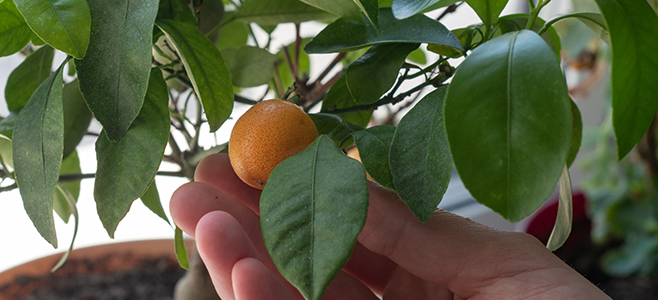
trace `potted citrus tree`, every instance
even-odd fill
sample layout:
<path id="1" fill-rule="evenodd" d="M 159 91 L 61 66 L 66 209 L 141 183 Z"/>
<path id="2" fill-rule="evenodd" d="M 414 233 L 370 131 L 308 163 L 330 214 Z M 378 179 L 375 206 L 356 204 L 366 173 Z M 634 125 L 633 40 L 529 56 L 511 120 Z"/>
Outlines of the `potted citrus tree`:
<path id="1" fill-rule="evenodd" d="M 596 0 L 599 12 L 573 13 L 542 21 L 537 15 L 551 0 L 528 1 L 530 14 L 500 16 L 508 1 L 479 0 L 383 1 L 264 0 L 224 1 L 151 0 L 118 2 L 73 0 L 62 6 L 55 0 L 5 0 L 0 3 L 0 56 L 24 51 L 28 57 L 10 76 L 5 93 L 10 114 L 1 121 L 3 190 L 19 189 L 28 215 L 43 238 L 57 247 L 53 210 L 66 219 L 75 209 L 75 196 L 70 185 L 91 174 L 80 174 L 74 163 L 75 147 L 86 133 L 92 116 L 103 126 L 96 139 L 97 170 L 93 185 L 98 214 L 110 238 L 134 201 L 140 198 L 158 214 L 163 214 L 152 179 L 158 174 L 192 177 L 195 167 L 203 156 L 230 148 L 233 142 L 202 147 L 199 136 L 220 129 L 238 104 L 257 105 L 272 97 L 294 103 L 310 116 L 315 128 L 308 145 L 295 155 L 283 155 L 273 172 L 255 183 L 264 190 L 260 201 L 263 238 L 278 269 L 307 299 L 319 299 L 349 256 L 366 219 L 368 200 L 366 171 L 376 182 L 394 191 L 421 222 L 429 220 L 445 192 L 454 167 L 474 198 L 511 221 L 523 220 L 543 204 L 559 183 L 561 209 L 548 246 L 557 249 L 570 233 L 571 192 L 568 168 L 579 150 L 582 127 L 578 109 L 570 98 L 560 64 L 560 39 L 552 26 L 565 18 L 575 18 L 592 27 L 612 49 L 612 116 L 619 158 L 626 156 L 647 130 L 658 107 L 655 81 L 658 61 L 652 51 L 658 47 L 658 18 L 645 0 L 619 2 Z M 470 5 L 482 22 L 449 31 L 432 11 L 458 5 Z M 272 31 L 281 23 L 295 23 L 296 39 L 289 45 L 276 49 L 270 45 Z M 316 78 L 308 78 L 308 54 L 333 53 L 333 62 Z M 386 108 L 396 111 L 414 104 L 402 119 L 373 120 L 374 110 Z M 306 39 L 299 30 L 309 20 L 327 24 L 319 33 Z M 310 264 L 280 264 L 292 252 L 310 259 Z M 289 223 L 276 221 L 293 216 L 304 234 L 289 236 Z M 179 172 L 157 172 L 162 160 L 179 165 Z M 343 150 L 355 146 L 361 152 L 362 164 L 346 156 Z M 246 127 L 280 128 L 258 117 Z M 68 54 L 63 64 L 51 66 L 54 50 Z M 250 156 L 245 160 L 258 160 L 271 149 L 264 148 L 254 154 L 230 153 Z M 261 95 L 244 92 L 255 86 L 265 86 Z M 177 247 L 183 266 L 186 262 L 183 247 Z M 319 272 L 308 272 L 317 262 L 323 265 Z M 176 229 L 176 241 L 182 246 L 182 232 Z M 434 53 L 428 59 L 418 48 Z M 264 32 L 266 39 L 256 37 L 255 31 Z M 297 134 L 285 131 L 282 138 Z"/>

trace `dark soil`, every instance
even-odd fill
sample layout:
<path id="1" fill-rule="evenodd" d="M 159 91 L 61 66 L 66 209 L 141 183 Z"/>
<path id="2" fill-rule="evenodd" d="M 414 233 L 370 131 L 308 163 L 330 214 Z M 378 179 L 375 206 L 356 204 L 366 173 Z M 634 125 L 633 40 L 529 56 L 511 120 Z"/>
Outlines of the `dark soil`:
<path id="1" fill-rule="evenodd" d="M 4 286 L 0 286 L 0 299 L 5 300 L 124 300 L 162 300 L 173 299 L 173 293 L 176 282 L 183 276 L 185 271 L 180 267 L 176 261 L 167 257 L 159 258 L 141 258 L 127 254 L 120 257 L 113 255 L 92 261 L 88 260 L 70 260 L 61 268 L 54 273 L 39 277 L 29 277 L 25 276 L 17 278 L 15 282 Z M 113 271 L 118 267 L 122 271 Z"/>

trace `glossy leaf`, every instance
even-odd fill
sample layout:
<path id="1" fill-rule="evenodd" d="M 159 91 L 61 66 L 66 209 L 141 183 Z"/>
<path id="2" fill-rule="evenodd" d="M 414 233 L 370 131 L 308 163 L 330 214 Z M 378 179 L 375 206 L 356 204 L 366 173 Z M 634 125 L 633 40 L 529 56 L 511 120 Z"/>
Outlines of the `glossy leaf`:
<path id="1" fill-rule="evenodd" d="M 5 170 L 10 172 L 13 171 L 14 165 L 13 165 L 12 142 L 10 138 L 4 135 L 0 134 L 0 159 L 3 166 Z"/>
<path id="2" fill-rule="evenodd" d="M 224 59 L 228 68 L 233 85 L 240 87 L 251 87 L 266 84 L 271 80 L 274 69 L 274 64 L 276 60 L 276 56 L 268 51 L 257 47 L 247 46 L 236 48 L 226 48 L 220 51 Z"/>
<path id="3" fill-rule="evenodd" d="M 158 7 L 158 0 L 146 0 L 142 1 L 128 0 L 114 1 L 90 0 L 89 4 L 92 17 L 92 31 L 88 52 L 84 59 L 76 62 L 81 91 L 85 98 L 90 109 L 103 128 L 110 140 L 117 141 L 123 136 L 139 113 L 142 105 L 148 84 L 152 58 L 151 45 L 152 30 Z"/>
<path id="4" fill-rule="evenodd" d="M 302 2 L 341 17 L 347 18 L 355 21 L 363 23 L 364 21 L 359 8 L 353 0 L 328 0 L 330 1 L 322 0 L 299 0 Z"/>
<path id="5" fill-rule="evenodd" d="M 204 0 L 199 8 L 198 15 L 199 20 L 198 25 L 199 30 L 205 34 L 221 23 L 224 17 L 224 6 L 221 0 Z M 217 35 L 215 34 L 209 37 L 213 42 L 217 40 Z"/>
<path id="6" fill-rule="evenodd" d="M 368 173 L 376 182 L 389 189 L 395 190 L 389 164 L 389 152 L 390 148 L 396 128 L 390 125 L 381 125 L 358 131 L 353 133 L 354 140 L 359 152 L 362 162 Z"/>
<path id="7" fill-rule="evenodd" d="M 90 40 L 90 28 L 91 20 L 90 9 L 86 0 L 14 0 L 17 7 L 34 33 L 42 40 L 49 44 L 53 47 L 79 59 L 85 56 Z M 112 7 L 116 10 L 116 5 Z"/>
<path id="8" fill-rule="evenodd" d="M 212 133 L 216 131 L 230 115 L 233 108 L 234 96 L 229 71 L 220 52 L 208 38 L 196 28 L 188 24 L 169 20 L 162 20 L 157 23 L 182 60 L 195 92 L 202 104 Z"/>
<path id="9" fill-rule="evenodd" d="M 324 0 L 301 0 L 301 1 L 310 5 L 344 18 L 350 19 L 364 24 L 364 16 L 369 22 L 375 26 L 378 24 L 378 5 L 376 0 L 332 0 L 328 1 Z"/>
<path id="10" fill-rule="evenodd" d="M 570 175 L 566 164 L 565 163 L 559 182 L 559 193 L 558 208 L 555 225 L 554 226 L 547 243 L 547 247 L 550 251 L 554 251 L 560 248 L 568 238 L 571 232 L 573 219 L 572 190 Z"/>
<path id="11" fill-rule="evenodd" d="M 94 195 L 99 216 L 110 237 L 112 237 L 120 220 L 126 215 L 133 201 L 142 196 L 151 184 L 163 157 L 169 134 L 169 128 L 168 89 L 159 69 L 154 69 L 151 74 L 146 99 L 140 113 L 122 139 L 116 143 L 108 140 L 107 135 L 104 130 L 98 138 L 96 144 L 96 151 L 98 164 L 94 189 Z"/>
<path id="12" fill-rule="evenodd" d="M 616 0 L 596 0 L 609 30 L 612 53 L 612 72 L 611 76 L 613 124 L 615 132 L 619 159 L 624 157 L 644 135 L 649 127 L 658 109 L 658 86 L 654 83 L 658 75 L 658 57 L 654 54 L 658 46 L 658 17 L 645 0 L 620 1 Z"/>
<path id="13" fill-rule="evenodd" d="M 499 19 L 499 29 L 494 36 L 498 36 L 507 33 L 524 29 L 528 19 L 528 15 L 522 14 L 516 14 L 512 15 L 507 15 Z M 557 56 L 560 57 L 561 47 L 560 39 L 556 31 L 553 27 L 549 27 L 544 33 L 540 35 Z M 545 23 L 544 19 L 538 18 L 535 21 L 531 30 L 537 32 L 542 28 Z"/>
<path id="14" fill-rule="evenodd" d="M 595 13 L 581 12 L 583 13 L 579 13 L 571 14 L 587 26 L 593 31 L 605 42 L 610 46 L 610 38 L 606 23 L 601 14 Z"/>
<path id="15" fill-rule="evenodd" d="M 157 15 L 156 20 L 165 20 L 165 19 L 178 21 L 187 23 L 196 26 L 197 20 L 192 11 L 188 5 L 188 1 L 184 0 L 159 0 L 159 7 Z"/>
<path id="16" fill-rule="evenodd" d="M 389 162 L 393 184 L 401 200 L 407 205 L 420 221 L 426 222 L 436 209 L 447 188 L 453 167 L 450 151 L 444 125 L 443 109 L 444 105 L 446 88 L 442 87 L 427 95 L 412 108 L 400 121 L 396 129 L 390 148 Z"/>
<path id="17" fill-rule="evenodd" d="M 399 74 L 401 68 L 410 52 L 418 48 L 419 44 L 407 43 L 394 44 L 382 44 L 372 46 L 367 52 L 348 67 L 346 73 L 346 82 L 349 90 L 356 101 L 360 104 L 370 104 L 375 102 L 387 91 L 394 85 Z"/>
<path id="18" fill-rule="evenodd" d="M 143 204 L 156 215 L 161 218 L 169 224 L 171 224 L 168 219 L 165 212 L 161 202 L 156 184 L 154 180 L 150 185 L 146 191 L 140 198 Z"/>
<path id="19" fill-rule="evenodd" d="M 244 0 L 234 16 L 234 20 L 246 23 L 256 23 L 260 25 L 276 25 L 280 23 L 300 23 L 315 20 L 326 20 L 336 18 L 331 14 L 311 6 L 303 3 L 298 0 L 279 0 L 275 1 L 267 0 Z"/>
<path id="20" fill-rule="evenodd" d="M 14 125 L 17 118 L 18 113 L 14 112 L 10 112 L 10 114 L 6 117 L 1 120 L 0 121 L 0 134 L 4 135 L 10 139 L 12 138 Z"/>
<path id="21" fill-rule="evenodd" d="M 309 147 L 285 160 L 276 167 L 271 174 L 261 196 L 260 205 L 262 235 L 265 245 L 280 273 L 309 300 L 320 299 L 335 276 L 348 261 L 357 238 L 365 223 L 368 204 L 368 194 L 365 171 L 361 163 L 345 156 L 329 137 L 321 134 Z"/>
<path id="22" fill-rule="evenodd" d="M 318 129 L 319 134 L 328 136 L 336 143 L 342 147 L 351 145 L 350 140 L 352 133 L 358 131 L 365 129 L 364 126 L 353 124 L 347 121 L 338 115 L 334 114 L 320 113 L 309 115 Z"/>
<path id="23" fill-rule="evenodd" d="M 26 105 L 32 94 L 43 81 L 49 76 L 51 72 L 54 53 L 54 49 L 48 46 L 43 46 L 31 54 L 17 67 L 12 71 L 7 80 L 5 90 L 5 98 L 9 111 L 14 112 L 18 112 Z"/>
<path id="24" fill-rule="evenodd" d="M 239 22 L 234 21 L 227 24 L 223 26 L 219 32 L 218 40 L 215 43 L 218 49 L 222 50 L 223 48 L 240 47 L 245 46 L 247 43 L 249 32 L 246 24 Z"/>
<path id="25" fill-rule="evenodd" d="M 321 112 L 330 112 L 339 109 L 343 109 L 357 106 L 358 104 L 347 87 L 345 74 L 343 74 L 330 88 L 322 102 Z M 366 126 L 369 122 L 373 113 L 371 110 L 365 110 L 363 111 L 357 111 L 345 113 L 341 113 L 340 116 L 346 121 L 361 126 Z"/>
<path id="26" fill-rule="evenodd" d="M 65 158 L 75 151 L 77 146 L 85 135 L 93 117 L 86 104 L 85 100 L 80 91 L 78 81 L 77 79 L 64 86 L 62 94 L 63 102 L 64 124 L 64 148 L 63 157 Z"/>
<path id="27" fill-rule="evenodd" d="M 78 199 L 80 191 L 80 180 L 76 180 L 72 181 L 67 181 L 59 183 L 54 195 L 53 208 L 63 221 L 67 223 L 75 207 L 71 207 L 71 203 L 75 204 Z M 59 175 L 81 174 L 80 161 L 77 152 L 73 152 L 67 158 L 63 160 L 60 170 Z"/>
<path id="28" fill-rule="evenodd" d="M 74 243 L 76 239 L 78 231 L 79 225 L 79 216 L 76 205 L 74 196 L 69 192 L 59 183 L 57 186 L 57 192 L 62 194 L 66 201 L 67 201 L 68 209 L 75 218 L 74 230 L 72 239 L 68 249 L 56 264 L 51 270 L 51 273 L 54 272 L 62 266 L 63 266 L 70 254 L 73 250 Z"/>
<path id="29" fill-rule="evenodd" d="M 573 100 L 571 100 L 572 126 L 571 139 L 569 145 L 569 150 L 566 161 L 567 162 L 567 166 L 571 166 L 575 159 L 580 149 L 581 144 L 582 140 L 583 130 L 582 116 L 578 107 Z"/>
<path id="30" fill-rule="evenodd" d="M 424 15 L 417 15 L 400 21 L 394 17 L 391 10 L 383 7 L 379 12 L 379 28 L 375 29 L 369 23 L 363 24 L 343 18 L 337 20 L 323 29 L 305 48 L 307 53 L 321 53 L 349 51 L 381 43 L 429 43 L 449 46 L 458 49 L 462 49 L 461 43 L 443 24 Z"/>
<path id="31" fill-rule="evenodd" d="M 32 32 L 19 11 L 13 1 L 9 1 L 5 0 L 5 1 L 0 2 L 0 23 L 0 57 L 11 55 L 21 50 L 30 40 L 30 36 Z"/>
<path id="32" fill-rule="evenodd" d="M 189 259 L 186 248 L 184 243 L 183 232 L 179 227 L 175 227 L 175 236 L 174 240 L 175 246 L 175 253 L 178 260 L 179 264 L 183 269 L 188 270 L 189 268 Z"/>
<path id="33" fill-rule="evenodd" d="M 511 221 L 518 221 L 534 212 L 552 193 L 560 175 L 567 156 L 572 129 L 571 111 L 567 88 L 558 60 L 542 38 L 532 31 L 522 30 L 495 38 L 475 49 L 458 68 L 448 90 L 445 109 L 445 122 L 454 162 L 464 184 L 476 200 L 484 204 Z"/>
<path id="34" fill-rule="evenodd" d="M 451 5 L 460 1 L 458 0 L 423 0 L 417 1 L 397 0 L 393 0 L 391 7 L 393 11 L 394 16 L 398 19 L 404 19 L 428 10 L 434 9 Z"/>
<path id="35" fill-rule="evenodd" d="M 15 167 L 15 176 L 23 201 L 26 212 L 43 238 L 56 248 L 57 244 L 53 213 L 53 197 L 57 183 L 62 159 L 63 143 L 63 125 L 62 92 L 63 81 L 61 65 L 58 70 L 50 75 L 35 91 L 25 107 L 21 111 L 17 118 L 13 133 L 13 159 Z"/>
<path id="36" fill-rule="evenodd" d="M 507 4 L 509 0 L 466 0 L 465 2 L 475 11 L 482 21 L 486 27 L 490 27 L 497 22 L 499 16 Z"/>

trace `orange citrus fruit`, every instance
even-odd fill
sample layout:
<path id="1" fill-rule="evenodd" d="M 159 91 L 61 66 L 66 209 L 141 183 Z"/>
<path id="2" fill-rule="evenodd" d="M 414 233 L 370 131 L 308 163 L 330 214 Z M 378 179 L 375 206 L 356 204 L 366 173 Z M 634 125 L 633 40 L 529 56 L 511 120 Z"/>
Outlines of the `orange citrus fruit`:
<path id="1" fill-rule="evenodd" d="M 271 172 L 280 162 L 304 149 L 318 137 L 318 131 L 310 117 L 299 106 L 283 100 L 274 99 L 262 101 L 254 105 L 238 119 L 231 133 L 228 152 L 231 165 L 240 179 L 252 187 L 263 189 Z"/>

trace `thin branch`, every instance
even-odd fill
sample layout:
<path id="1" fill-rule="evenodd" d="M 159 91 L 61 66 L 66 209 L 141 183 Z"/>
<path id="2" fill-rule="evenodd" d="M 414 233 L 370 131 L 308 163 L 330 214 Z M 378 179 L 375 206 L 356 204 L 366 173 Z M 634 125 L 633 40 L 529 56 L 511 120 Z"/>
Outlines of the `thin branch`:
<path id="1" fill-rule="evenodd" d="M 294 78 L 298 78 L 299 72 L 299 65 L 300 51 L 302 39 L 300 33 L 300 27 L 301 27 L 300 23 L 295 23 L 296 35 L 294 51 L 294 67 L 293 74 Z"/>
<path id="2" fill-rule="evenodd" d="M 325 69 L 319 76 L 315 81 L 317 84 L 317 82 L 321 82 L 336 65 L 345 57 L 347 53 L 345 52 L 340 52 L 334 59 Z"/>
<path id="3" fill-rule="evenodd" d="M 456 11 L 457 8 L 465 2 L 463 1 L 458 4 L 453 4 L 447 7 L 442 13 L 438 18 L 437 16 L 437 21 L 439 21 L 445 17 L 447 15 Z"/>
<path id="4" fill-rule="evenodd" d="M 14 183 L 10 185 L 5 187 L 0 187 L 0 192 L 3 192 L 13 190 L 17 188 L 18 187 L 16 183 Z"/>

